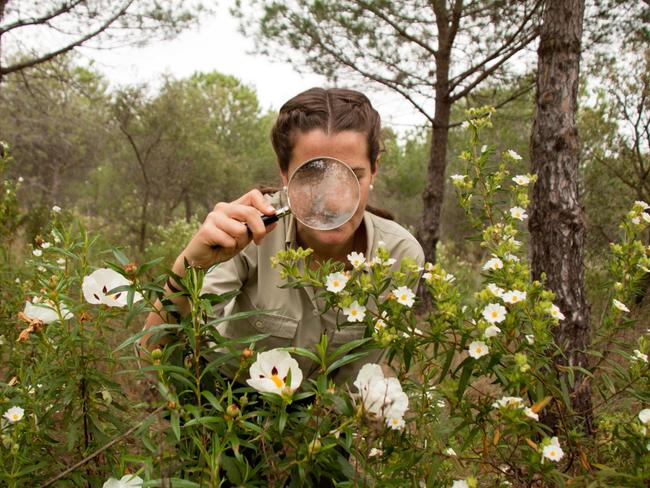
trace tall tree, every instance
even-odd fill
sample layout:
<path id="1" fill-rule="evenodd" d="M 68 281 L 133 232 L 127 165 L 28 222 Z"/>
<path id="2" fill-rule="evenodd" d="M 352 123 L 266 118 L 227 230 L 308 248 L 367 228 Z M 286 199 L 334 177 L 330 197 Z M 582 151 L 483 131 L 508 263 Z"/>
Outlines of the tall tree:
<path id="1" fill-rule="evenodd" d="M 546 0 L 544 7 L 538 54 L 536 105 L 531 139 L 532 171 L 539 177 L 532 191 L 529 227 L 531 235 L 531 264 L 533 279 L 540 279 L 546 274 L 546 286 L 556 293 L 556 302 L 566 317 L 554 331 L 555 340 L 563 354 L 558 361 L 565 366 L 587 368 L 586 350 L 590 335 L 590 311 L 585 297 L 583 255 L 585 239 L 585 223 L 583 211 L 578 199 L 578 176 L 580 149 L 576 118 L 584 8 L 584 0 Z M 576 370 L 572 391 L 573 409 L 582 416 L 584 430 L 591 432 L 591 390 L 588 377 Z"/>
<path id="2" fill-rule="evenodd" d="M 142 43 L 148 40 L 170 37 L 191 25 L 202 8 L 199 2 L 185 2 L 181 0 L 121 0 L 110 2 L 99 0 L 41 0 L 37 2 L 24 0 L 0 0 L 0 83 L 3 76 L 41 64 L 83 45 L 87 45 L 91 42 L 104 48 L 111 42 L 128 43 Z M 26 42 L 33 41 L 31 45 Z"/>
<path id="3" fill-rule="evenodd" d="M 426 184 L 422 195 L 423 210 L 419 228 L 419 236 L 428 260 L 435 261 L 436 245 L 439 239 L 449 128 L 458 123 L 451 121 L 452 105 L 470 94 L 486 80 L 505 76 L 508 63 L 536 38 L 541 0 L 436 0 L 425 2 L 415 0 L 379 1 L 357 0 L 296 0 L 289 3 L 272 0 L 255 0 L 253 9 L 236 8 L 236 12 L 243 20 L 243 28 L 256 34 L 260 51 L 275 54 L 299 66 L 305 65 L 331 79 L 350 81 L 350 75 L 379 85 L 399 93 L 429 121 L 431 142 L 428 157 Z M 302 57 L 286 50 L 287 45 L 302 53 Z"/>

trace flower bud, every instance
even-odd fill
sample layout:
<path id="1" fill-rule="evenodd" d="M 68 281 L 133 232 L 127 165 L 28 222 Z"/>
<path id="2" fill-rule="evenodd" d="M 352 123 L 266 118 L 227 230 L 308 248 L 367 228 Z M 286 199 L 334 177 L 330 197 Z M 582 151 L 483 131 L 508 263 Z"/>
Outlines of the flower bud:
<path id="1" fill-rule="evenodd" d="M 240 361 L 242 362 L 248 359 L 253 355 L 253 351 L 249 348 L 246 348 L 242 350 L 240 357 Z"/>
<path id="2" fill-rule="evenodd" d="M 159 348 L 157 348 L 151 351 L 151 356 L 152 360 L 156 361 L 157 360 L 159 361 L 162 357 L 163 354 L 161 349 Z"/>
<path id="3" fill-rule="evenodd" d="M 171 400 L 167 402 L 167 408 L 171 410 L 175 410 L 177 408 L 177 404 L 175 401 Z"/>
<path id="4" fill-rule="evenodd" d="M 319 451 L 322 445 L 319 439 L 317 438 L 310 442 L 307 449 L 308 449 L 308 453 L 311 457 L 312 456 Z"/>
<path id="5" fill-rule="evenodd" d="M 247 395 L 242 395 L 239 399 L 239 403 L 241 406 L 241 408 L 245 408 L 249 401 Z"/>
<path id="6" fill-rule="evenodd" d="M 229 404 L 226 410 L 227 415 L 231 417 L 235 417 L 239 415 L 240 413 L 240 408 L 235 404 Z"/>

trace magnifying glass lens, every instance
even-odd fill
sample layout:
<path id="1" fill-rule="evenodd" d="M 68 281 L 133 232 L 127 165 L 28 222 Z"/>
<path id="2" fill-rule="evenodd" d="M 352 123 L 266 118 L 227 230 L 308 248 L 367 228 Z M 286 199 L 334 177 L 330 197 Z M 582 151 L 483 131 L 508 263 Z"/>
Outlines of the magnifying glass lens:
<path id="1" fill-rule="evenodd" d="M 290 178 L 288 185 L 288 198 L 292 213 L 300 222 L 309 227 L 319 230 L 329 230 L 337 228 L 347 222 L 354 214 L 358 208 L 360 195 L 359 182 L 355 174 L 349 166 L 343 162 L 334 158 L 321 157 L 307 161 L 297 168 Z"/>

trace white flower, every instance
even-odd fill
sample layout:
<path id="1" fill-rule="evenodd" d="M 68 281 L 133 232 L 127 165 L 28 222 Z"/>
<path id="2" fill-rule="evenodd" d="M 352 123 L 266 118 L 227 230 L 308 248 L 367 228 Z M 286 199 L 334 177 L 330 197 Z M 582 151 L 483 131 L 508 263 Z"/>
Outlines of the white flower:
<path id="1" fill-rule="evenodd" d="M 528 334 L 524 336 L 529 345 L 533 345 L 535 342 L 535 336 L 532 334 Z"/>
<path id="2" fill-rule="evenodd" d="M 391 266 L 396 263 L 396 259 L 394 258 L 388 258 L 382 263 L 386 266 Z"/>
<path id="3" fill-rule="evenodd" d="M 638 417 L 642 424 L 646 424 L 650 422 L 650 409 L 646 408 L 646 409 L 641 410 L 638 415 Z"/>
<path id="4" fill-rule="evenodd" d="M 563 451 L 559 444 L 558 437 L 553 437 L 549 445 L 544 446 L 542 455 L 543 457 L 555 462 L 561 460 L 564 455 Z"/>
<path id="5" fill-rule="evenodd" d="M 346 315 L 348 322 L 362 322 L 365 317 L 366 308 L 362 305 L 360 305 L 356 300 L 348 307 L 343 307 L 342 311 Z"/>
<path id="6" fill-rule="evenodd" d="M 102 488 L 141 488 L 144 482 L 144 480 L 138 476 L 129 474 L 124 476 L 119 480 L 111 477 L 104 483 Z"/>
<path id="7" fill-rule="evenodd" d="M 408 307 L 412 307 L 414 303 L 415 294 L 412 290 L 405 286 L 400 286 L 392 291 L 392 294 L 396 297 L 397 302 Z"/>
<path id="8" fill-rule="evenodd" d="M 427 282 L 430 282 L 432 278 L 432 273 L 430 272 L 425 272 L 424 274 L 423 272 L 422 279 L 423 279 Z"/>
<path id="9" fill-rule="evenodd" d="M 444 452 L 446 455 L 451 456 L 457 456 L 457 454 L 453 448 L 449 447 Z"/>
<path id="10" fill-rule="evenodd" d="M 463 182 L 466 177 L 466 175 L 454 174 L 450 176 L 450 179 L 454 182 Z"/>
<path id="11" fill-rule="evenodd" d="M 506 151 L 508 152 L 507 153 L 512 159 L 517 160 L 521 160 L 522 158 L 517 152 L 511 149 L 510 149 Z"/>
<path id="12" fill-rule="evenodd" d="M 631 222 L 635 225 L 639 225 L 640 224 L 640 220 L 639 216 L 635 216 L 631 218 Z"/>
<path id="13" fill-rule="evenodd" d="M 42 273 L 44 273 L 48 270 L 43 266 L 37 266 L 37 270 Z"/>
<path id="14" fill-rule="evenodd" d="M 358 389 L 365 409 L 371 413 L 385 418 L 392 424 L 394 419 L 402 419 L 408 407 L 408 396 L 403 392 L 400 382 L 395 378 L 385 378 L 380 365 L 373 363 L 368 363 L 363 366 L 359 372 L 356 379 L 353 384 Z M 393 424 L 399 427 L 404 426 L 399 422 Z"/>
<path id="15" fill-rule="evenodd" d="M 481 153 L 485 153 L 487 151 L 488 147 L 487 145 L 482 145 L 480 149 Z"/>
<path id="16" fill-rule="evenodd" d="M 65 258 L 60 258 L 55 262 L 60 265 L 64 265 L 66 261 Z"/>
<path id="17" fill-rule="evenodd" d="M 33 302 L 26 302 L 23 312 L 30 319 L 42 321 L 45 325 L 59 320 L 59 315 L 57 314 L 55 304 L 49 300 L 41 303 L 36 297 Z M 59 306 L 61 314 L 64 320 L 72 319 L 73 315 L 61 302 Z"/>
<path id="18" fill-rule="evenodd" d="M 505 303 L 514 304 L 518 303 L 526 299 L 526 292 L 517 290 L 511 290 L 503 293 L 501 297 Z"/>
<path id="19" fill-rule="evenodd" d="M 648 355 L 643 353 L 640 350 L 636 349 L 638 350 L 634 350 L 631 359 L 637 361 L 648 362 Z"/>
<path id="20" fill-rule="evenodd" d="M 509 210 L 511 217 L 513 218 L 522 221 L 528 217 L 527 213 L 526 215 L 526 210 L 521 207 L 514 207 Z"/>
<path id="21" fill-rule="evenodd" d="M 13 406 L 6 411 L 3 416 L 10 423 L 15 423 L 20 421 L 24 416 L 24 409 L 17 406 Z"/>
<path id="22" fill-rule="evenodd" d="M 501 297 L 504 292 L 504 290 L 493 283 L 489 283 L 487 286 L 488 290 L 495 296 L 497 297 Z"/>
<path id="23" fill-rule="evenodd" d="M 533 411 L 530 407 L 526 407 L 524 410 L 524 414 L 528 417 L 537 421 L 539 421 L 539 415 Z"/>
<path id="24" fill-rule="evenodd" d="M 453 274 L 447 273 L 444 278 L 444 281 L 451 283 L 455 281 L 456 279 L 456 278 Z"/>
<path id="25" fill-rule="evenodd" d="M 498 409 L 502 408 L 522 408 L 524 407 L 523 403 L 523 399 L 520 397 L 505 396 L 493 402 L 492 407 Z"/>
<path id="26" fill-rule="evenodd" d="M 365 261 L 365 256 L 361 253 L 356 252 L 352 252 L 352 253 L 347 255 L 347 258 L 354 268 L 357 269 L 363 265 Z"/>
<path id="27" fill-rule="evenodd" d="M 349 278 L 344 274 L 340 272 L 336 272 L 328 275 L 326 279 L 326 289 L 331 292 L 338 293 L 344 289 Z"/>
<path id="28" fill-rule="evenodd" d="M 498 326 L 492 325 L 485 329 L 484 333 L 484 337 L 489 338 L 493 337 L 501 333 L 501 329 Z"/>
<path id="29" fill-rule="evenodd" d="M 61 207 L 57 206 L 59 205 L 54 205 L 51 210 L 55 213 L 60 213 L 61 211 Z"/>
<path id="30" fill-rule="evenodd" d="M 639 200 L 634 202 L 634 207 L 636 207 L 640 210 L 645 210 L 650 209 L 650 205 L 648 205 L 645 201 L 641 201 Z"/>
<path id="31" fill-rule="evenodd" d="M 554 304 L 551 304 L 549 311 L 550 315 L 554 318 L 560 320 L 564 320 L 565 318 L 564 314 L 560 311 L 559 307 Z"/>
<path id="32" fill-rule="evenodd" d="M 20 183 L 24 182 L 24 179 L 21 175 L 18 179 L 19 184 Z"/>
<path id="33" fill-rule="evenodd" d="M 299 387 L 303 379 L 303 374 L 296 360 L 286 351 L 278 349 L 274 349 L 264 352 L 258 353 L 256 360 L 251 366 L 249 372 L 251 378 L 246 380 L 248 385 L 261 392 L 280 394 L 287 388 L 293 391 Z M 290 383 L 286 383 L 289 372 L 291 377 Z"/>
<path id="34" fill-rule="evenodd" d="M 513 182 L 518 185 L 522 186 L 526 186 L 530 183 L 530 179 L 528 176 L 524 175 L 516 175 L 516 176 L 512 178 Z"/>
<path id="35" fill-rule="evenodd" d="M 520 260 L 520 258 L 514 254 L 510 253 L 506 253 L 505 255 L 504 253 L 504 258 L 509 261 L 514 262 L 519 262 Z"/>
<path id="36" fill-rule="evenodd" d="M 383 450 L 376 448 L 372 447 L 368 455 L 368 457 L 375 457 L 380 456 L 383 454 Z"/>
<path id="37" fill-rule="evenodd" d="M 644 212 L 641 214 L 641 218 L 647 223 L 650 223 L 650 214 L 646 213 L 648 212 Z"/>
<path id="38" fill-rule="evenodd" d="M 507 311 L 502 305 L 494 303 L 489 303 L 483 310 L 482 315 L 488 322 L 493 324 L 502 322 L 505 318 Z"/>
<path id="39" fill-rule="evenodd" d="M 624 312 L 628 312 L 630 311 L 628 307 L 623 303 L 620 301 L 616 299 L 613 299 L 613 305 L 619 310 Z"/>
<path id="40" fill-rule="evenodd" d="M 108 294 L 111 290 L 121 286 L 131 285 L 130 281 L 119 273 L 109 268 L 100 268 L 84 278 L 82 284 L 82 290 L 84 297 L 88 303 L 95 304 L 103 304 L 112 307 L 122 307 L 127 305 L 127 301 L 128 291 L 123 291 L 117 292 L 113 294 Z M 135 303 L 143 298 L 139 292 L 135 292 L 133 302 Z"/>
<path id="41" fill-rule="evenodd" d="M 494 257 L 490 259 L 484 264 L 484 265 L 482 269 L 485 270 L 493 270 L 502 269 L 503 267 L 503 262 L 498 257 Z"/>
<path id="42" fill-rule="evenodd" d="M 454 480 L 452 484 L 451 488 L 469 488 L 469 486 L 466 480 Z"/>
<path id="43" fill-rule="evenodd" d="M 44 242 L 41 244 L 41 248 L 44 249 L 46 249 L 50 247 L 52 245 L 48 242 Z"/>
<path id="44" fill-rule="evenodd" d="M 34 249 L 32 252 L 34 256 L 39 257 L 43 254 L 41 249 Z"/>
<path id="45" fill-rule="evenodd" d="M 489 349 L 487 345 L 482 341 L 474 341 L 469 345 L 468 350 L 469 354 L 472 358 L 477 359 L 489 353 Z"/>
<path id="46" fill-rule="evenodd" d="M 404 428 L 405 424 L 403 417 L 391 417 L 386 419 L 386 422 L 387 426 L 394 430 L 400 430 Z"/>

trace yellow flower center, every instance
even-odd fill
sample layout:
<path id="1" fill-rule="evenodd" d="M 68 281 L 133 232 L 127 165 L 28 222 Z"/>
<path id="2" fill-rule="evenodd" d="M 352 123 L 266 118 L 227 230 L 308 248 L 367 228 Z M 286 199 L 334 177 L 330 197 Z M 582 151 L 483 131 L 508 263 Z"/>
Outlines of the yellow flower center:
<path id="1" fill-rule="evenodd" d="M 498 313 L 496 311 L 492 311 L 491 314 L 492 318 L 496 318 L 498 317 Z"/>
<path id="2" fill-rule="evenodd" d="M 393 425 L 397 425 L 399 422 L 397 418 L 393 418 L 392 420 L 391 418 L 391 421 Z"/>
<path id="3" fill-rule="evenodd" d="M 402 294 L 400 297 L 401 300 L 405 301 L 407 300 L 407 296 L 406 294 Z"/>
<path id="4" fill-rule="evenodd" d="M 338 280 L 334 280 L 333 283 L 332 283 L 334 287 L 336 287 L 340 286 L 340 281 Z"/>
<path id="5" fill-rule="evenodd" d="M 482 351 L 481 347 L 476 347 L 475 352 L 477 353 L 481 353 Z"/>
<path id="6" fill-rule="evenodd" d="M 549 453 L 549 457 L 554 457 L 556 456 L 556 452 L 555 450 L 551 450 Z"/>
<path id="7" fill-rule="evenodd" d="M 515 295 L 512 296 L 512 301 L 514 302 L 518 301 L 518 297 Z"/>
<path id="8" fill-rule="evenodd" d="M 350 312 L 351 317 L 352 316 L 356 316 L 358 314 L 358 310 L 354 309 L 353 308 Z"/>
<path id="9" fill-rule="evenodd" d="M 273 374 L 271 377 L 272 380 L 278 388 L 283 388 L 285 384 L 283 380 L 276 374 Z"/>

